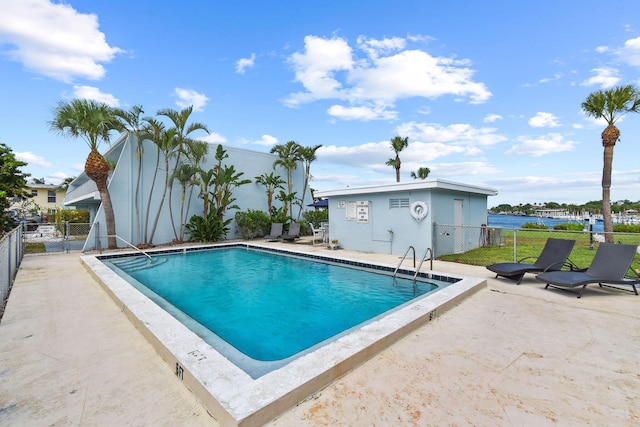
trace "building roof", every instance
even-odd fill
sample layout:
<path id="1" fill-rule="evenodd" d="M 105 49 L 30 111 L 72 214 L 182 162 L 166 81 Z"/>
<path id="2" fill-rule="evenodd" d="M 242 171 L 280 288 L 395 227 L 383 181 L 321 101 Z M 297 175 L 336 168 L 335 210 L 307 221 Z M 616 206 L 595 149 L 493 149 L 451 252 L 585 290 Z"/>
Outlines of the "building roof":
<path id="1" fill-rule="evenodd" d="M 405 191 L 428 190 L 448 190 L 468 193 L 481 194 L 489 196 L 494 196 L 498 194 L 497 190 L 478 186 L 437 179 L 431 180 L 416 181 L 408 183 L 398 183 L 383 185 L 346 188 L 342 189 L 319 191 L 315 191 L 314 195 L 317 197 L 329 197 L 379 193 L 400 192 Z"/>

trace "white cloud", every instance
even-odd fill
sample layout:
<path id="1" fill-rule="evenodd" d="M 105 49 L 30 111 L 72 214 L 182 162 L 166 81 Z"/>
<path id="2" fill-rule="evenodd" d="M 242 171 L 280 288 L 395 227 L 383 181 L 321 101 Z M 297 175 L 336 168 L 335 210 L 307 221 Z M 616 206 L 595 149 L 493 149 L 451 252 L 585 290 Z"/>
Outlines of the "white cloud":
<path id="1" fill-rule="evenodd" d="M 269 147 L 271 147 L 277 144 L 278 143 L 278 139 L 270 135 L 265 134 L 260 138 L 262 139 L 251 141 L 252 144 Z"/>
<path id="2" fill-rule="evenodd" d="M 420 97 L 432 99 L 447 95 L 468 99 L 470 103 L 483 103 L 492 96 L 484 84 L 473 80 L 474 71 L 469 68 L 470 61 L 441 57 L 434 57 L 425 51 L 406 49 L 406 40 L 397 37 L 378 40 L 359 37 L 356 46 L 365 54 L 363 58 L 358 58 L 346 40 L 338 37 L 327 39 L 314 36 L 305 36 L 305 51 L 292 54 L 288 59 L 295 73 L 295 80 L 304 85 L 305 91 L 290 94 L 285 103 L 290 106 L 325 99 L 335 99 L 349 102 L 349 106 L 334 106 L 328 110 L 333 116 L 353 120 L 387 119 L 389 115 L 379 109 L 373 115 L 370 105 L 376 105 L 384 110 L 393 109 L 396 101 L 403 98 Z"/>
<path id="3" fill-rule="evenodd" d="M 496 144 L 507 140 L 507 138 L 503 135 L 496 133 L 496 128 L 475 128 L 468 124 L 453 124 L 445 126 L 439 124 L 427 123 L 408 122 L 401 125 L 396 128 L 397 133 L 400 135 L 408 136 L 410 141 L 439 142 L 450 144 L 473 146 L 487 146 Z"/>
<path id="4" fill-rule="evenodd" d="M 193 105 L 193 111 L 200 112 L 198 111 L 203 111 L 204 107 L 207 103 L 208 99 L 205 95 L 190 89 L 179 88 L 175 88 L 175 93 L 177 97 L 176 105 L 182 108 L 186 108 Z"/>
<path id="5" fill-rule="evenodd" d="M 52 182 L 54 184 L 61 184 L 68 176 L 66 173 L 59 171 L 48 175 L 47 176 Z"/>
<path id="6" fill-rule="evenodd" d="M 101 92 L 98 88 L 90 86 L 82 85 L 74 85 L 73 92 L 75 98 L 86 99 L 94 100 L 108 105 L 112 107 L 120 107 L 120 101 L 116 98 L 113 95 Z"/>
<path id="7" fill-rule="evenodd" d="M 554 114 L 545 112 L 537 112 L 535 116 L 529 119 L 528 124 L 532 127 L 537 127 L 535 128 L 544 127 L 559 127 L 560 125 L 557 118 Z"/>
<path id="8" fill-rule="evenodd" d="M 44 157 L 36 155 L 34 153 L 26 151 L 28 152 L 16 152 L 15 155 L 16 159 L 27 163 L 30 165 L 40 166 L 41 167 L 48 168 L 52 166 L 52 164 L 44 159 Z"/>
<path id="9" fill-rule="evenodd" d="M 506 140 L 506 137 L 495 133 L 495 130 L 486 128 L 476 129 L 468 125 L 453 125 L 445 126 L 434 124 L 409 123 L 400 127 L 402 131 L 397 134 L 409 137 L 409 145 L 399 154 L 405 171 L 410 171 L 425 166 L 425 162 L 449 156 L 476 156 L 482 153 L 480 146 L 491 145 Z M 355 146 L 338 146 L 334 145 L 322 146 L 316 153 L 319 160 L 331 164 L 345 165 L 386 172 L 389 167 L 384 163 L 395 155 L 388 141 L 371 142 Z M 428 162 L 426 166 L 431 167 Z"/>
<path id="10" fill-rule="evenodd" d="M 96 80 L 104 77 L 105 69 L 101 64 L 109 62 L 123 50 L 108 45 L 104 33 L 99 31 L 98 17 L 94 14 L 83 14 L 78 12 L 69 5 L 45 0 L 22 0 L 18 1 L 3 1 L 0 16 L 0 42 L 12 47 L 7 50 L 9 58 L 24 65 L 27 70 L 69 83 L 76 77 Z"/>
<path id="11" fill-rule="evenodd" d="M 456 163 L 441 163 L 430 166 L 431 171 L 430 176 L 450 176 L 479 175 L 488 174 L 493 175 L 501 172 L 502 171 L 484 162 L 460 162 Z"/>
<path id="12" fill-rule="evenodd" d="M 212 132 L 207 135 L 199 138 L 197 138 L 197 140 L 205 142 L 212 144 L 221 144 L 226 142 L 227 141 L 225 137 L 217 133 L 213 132 Z"/>
<path id="13" fill-rule="evenodd" d="M 364 51 L 371 58 L 378 58 L 379 56 L 403 49 L 406 45 L 406 40 L 400 37 L 386 38 L 379 40 L 367 38 L 363 36 L 359 36 L 356 41 L 358 48 Z"/>
<path id="14" fill-rule="evenodd" d="M 340 105 L 332 105 L 326 112 L 331 116 L 346 120 L 358 120 L 365 121 L 382 119 L 393 120 L 397 118 L 397 112 L 388 110 L 383 106 L 377 106 L 371 107 L 367 106 L 347 107 Z"/>
<path id="15" fill-rule="evenodd" d="M 610 88 L 616 85 L 621 79 L 618 75 L 618 70 L 613 68 L 605 67 L 597 68 L 591 70 L 595 75 L 587 80 L 581 83 L 582 86 L 590 86 L 599 85 L 603 89 Z"/>
<path id="16" fill-rule="evenodd" d="M 619 58 L 626 63 L 633 66 L 640 67 L 640 37 L 638 37 L 633 39 L 627 40 L 622 47 L 616 50 L 616 53 Z"/>
<path id="17" fill-rule="evenodd" d="M 339 38 L 325 39 L 314 36 L 305 36 L 305 52 L 301 54 L 296 52 L 289 57 L 289 61 L 292 65 L 295 72 L 295 80 L 303 84 L 307 92 L 291 94 L 286 103 L 292 106 L 317 99 L 336 98 L 343 98 L 345 94 L 341 94 L 341 85 L 335 78 L 335 73 L 342 70 L 349 70 L 353 67 L 352 50 L 345 40 Z"/>
<path id="18" fill-rule="evenodd" d="M 488 114 L 483 120 L 484 123 L 492 123 L 498 121 L 496 120 L 501 120 L 504 118 L 500 115 L 496 114 Z"/>
<path id="19" fill-rule="evenodd" d="M 246 69 L 254 66 L 254 63 L 256 55 L 253 52 L 249 58 L 243 58 L 239 59 L 236 63 L 236 72 L 240 74 L 244 74 Z"/>
<path id="20" fill-rule="evenodd" d="M 517 155 L 538 157 L 548 154 L 553 154 L 566 151 L 572 151 L 578 143 L 570 140 L 564 140 L 563 134 L 551 133 L 537 138 L 532 138 L 522 137 L 518 138 L 519 144 L 512 146 L 509 150 L 504 153 L 507 155 Z"/>
<path id="21" fill-rule="evenodd" d="M 549 77 L 543 78 L 538 81 L 538 83 L 542 83 L 542 84 L 551 82 L 559 80 L 565 76 L 561 73 L 557 73 L 552 76 L 554 77 Z"/>

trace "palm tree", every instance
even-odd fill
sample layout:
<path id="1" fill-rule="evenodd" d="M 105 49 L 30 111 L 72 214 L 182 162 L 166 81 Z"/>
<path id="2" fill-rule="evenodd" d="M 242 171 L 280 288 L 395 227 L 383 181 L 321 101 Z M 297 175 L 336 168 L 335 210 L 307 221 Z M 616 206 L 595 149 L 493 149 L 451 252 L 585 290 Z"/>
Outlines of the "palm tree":
<path id="1" fill-rule="evenodd" d="M 309 182 L 311 178 L 310 169 L 311 163 L 317 159 L 316 152 L 323 145 L 317 145 L 310 147 L 302 147 L 300 150 L 300 156 L 304 166 L 305 170 L 303 187 L 302 196 L 300 202 L 300 209 L 298 215 L 298 221 L 301 215 L 304 204 L 304 200 Z"/>
<path id="2" fill-rule="evenodd" d="M 141 242 L 140 204 L 139 195 L 142 171 L 143 145 L 143 125 L 141 115 L 145 113 L 141 105 L 135 105 L 128 111 L 120 109 L 115 109 L 114 112 L 119 119 L 126 131 L 136 137 L 136 155 L 138 167 L 137 168 L 137 175 L 134 199 L 134 203 L 136 219 L 137 237 L 137 243 Z"/>
<path id="3" fill-rule="evenodd" d="M 282 166 L 287 172 L 287 187 L 289 195 L 293 193 L 292 171 L 297 168 L 297 162 L 301 160 L 301 145 L 294 141 L 289 141 L 284 145 L 275 145 L 269 152 L 278 154 L 279 158 L 273 163 L 273 167 Z M 284 209 L 286 213 L 287 209 L 291 212 L 289 214 L 292 218 L 292 205 L 287 205 L 286 201 L 290 201 L 290 196 L 285 199 L 285 204 Z"/>
<path id="4" fill-rule="evenodd" d="M 420 167 L 417 172 L 411 172 L 411 176 L 414 180 L 417 179 L 425 180 L 428 176 L 431 170 L 427 167 Z"/>
<path id="5" fill-rule="evenodd" d="M 157 141 L 154 142 L 158 145 L 159 153 L 159 158 L 161 153 L 163 157 L 164 161 L 165 178 L 163 191 L 151 232 L 148 242 L 144 242 L 147 244 L 152 245 L 153 238 L 156 230 L 164 202 L 166 198 L 167 191 L 170 187 L 172 175 L 171 170 L 170 160 L 177 155 L 178 150 L 177 141 L 177 132 L 176 128 L 170 128 L 165 130 L 161 127 L 162 130 Z M 174 227 L 175 237 L 177 241 L 178 237 Z M 171 205 L 171 198 L 169 202 Z"/>
<path id="6" fill-rule="evenodd" d="M 188 164 L 193 170 L 193 181 L 190 187 L 187 199 L 187 205 L 185 213 L 184 211 L 184 216 L 181 220 L 183 224 L 185 223 L 189 214 L 191 201 L 194 189 L 196 186 L 200 186 L 200 180 L 198 176 L 200 172 L 202 163 L 209 151 L 209 144 L 205 142 L 188 139 L 185 145 L 185 152 Z M 184 209 L 185 197 L 183 194 L 181 211 Z M 183 234 L 181 231 L 181 242 L 183 239 Z"/>
<path id="7" fill-rule="evenodd" d="M 156 157 L 156 161 L 147 200 L 147 205 L 145 211 L 145 219 L 143 225 L 144 233 L 143 241 L 145 246 L 149 243 L 148 238 L 149 220 L 149 216 L 151 208 L 151 203 L 154 191 L 160 164 L 162 149 L 162 139 L 166 130 L 163 123 L 151 117 L 146 117 L 143 119 L 146 123 L 143 128 L 142 138 L 147 139 L 153 142 L 157 149 Z"/>
<path id="8" fill-rule="evenodd" d="M 197 130 L 204 130 L 208 135 L 209 131 L 207 126 L 201 123 L 197 122 L 188 123 L 191 114 L 193 110 L 193 106 L 189 106 L 179 112 L 172 109 L 164 109 L 157 112 L 158 115 L 164 116 L 170 119 L 174 126 L 176 142 L 178 149 L 177 155 L 175 157 L 174 169 L 181 163 L 181 155 L 185 150 L 184 146 L 190 138 L 191 133 Z M 173 183 L 169 181 L 169 205 L 170 221 L 174 232 L 174 236 L 177 240 L 178 236 L 173 218 L 172 203 L 172 193 Z"/>
<path id="9" fill-rule="evenodd" d="M 282 185 L 286 182 L 278 175 L 274 175 L 274 171 L 268 174 L 266 172 L 261 175 L 255 177 L 256 184 L 260 184 L 264 186 L 266 190 L 267 200 L 267 211 L 270 216 L 272 213 L 272 205 L 273 197 L 275 190 L 279 188 L 282 189 Z"/>
<path id="10" fill-rule="evenodd" d="M 184 224 L 186 224 L 186 216 L 188 215 L 190 207 L 190 196 L 187 203 L 186 212 L 185 211 L 185 200 L 187 197 L 187 190 L 189 190 L 189 196 L 191 195 L 191 191 L 195 185 L 198 185 L 199 181 L 197 178 L 197 169 L 193 166 L 183 162 L 173 173 L 173 179 L 177 181 L 181 188 L 180 228 L 179 238 L 178 241 L 183 243 L 184 239 Z"/>
<path id="11" fill-rule="evenodd" d="M 56 191 L 67 192 L 70 184 L 76 177 L 66 177 L 62 182 L 56 189 Z"/>
<path id="12" fill-rule="evenodd" d="M 123 129 L 112 108 L 103 103 L 91 100 L 81 99 L 75 99 L 67 103 L 61 101 L 54 110 L 54 119 L 49 122 L 51 130 L 65 137 L 81 138 L 88 144 L 90 151 L 85 163 L 84 171 L 89 178 L 94 181 L 99 192 L 105 216 L 106 228 L 109 249 L 117 248 L 116 237 L 115 217 L 108 187 L 108 180 L 110 169 L 109 165 L 102 154 L 97 150 L 101 141 L 109 142 L 111 130 L 120 130 Z"/>
<path id="13" fill-rule="evenodd" d="M 614 124 L 620 117 L 627 113 L 640 111 L 640 93 L 636 87 L 632 85 L 619 86 L 606 90 L 601 90 L 591 93 L 581 105 L 584 113 L 597 119 L 603 118 L 608 125 L 601 134 L 602 145 L 604 146 L 602 186 L 602 209 L 605 239 L 609 243 L 613 243 L 613 224 L 611 210 L 610 194 L 613 154 L 613 149 L 620 136 L 620 131 Z"/>
<path id="14" fill-rule="evenodd" d="M 396 182 L 400 182 L 400 175 L 401 161 L 399 157 L 399 153 L 408 146 L 408 137 L 403 138 L 399 136 L 395 136 L 394 138 L 390 140 L 392 150 L 395 152 L 395 158 L 389 159 L 385 164 L 394 168 L 396 172 Z"/>

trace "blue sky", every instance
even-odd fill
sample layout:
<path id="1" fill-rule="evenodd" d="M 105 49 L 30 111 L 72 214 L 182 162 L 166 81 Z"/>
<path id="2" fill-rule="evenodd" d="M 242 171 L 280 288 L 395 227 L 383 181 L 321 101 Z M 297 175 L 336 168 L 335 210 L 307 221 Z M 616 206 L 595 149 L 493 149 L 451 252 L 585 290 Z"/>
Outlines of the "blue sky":
<path id="1" fill-rule="evenodd" d="M 89 150 L 81 140 L 64 139 L 48 130 L 55 104 L 78 97 L 96 99 L 125 109 L 141 104 L 149 117 L 161 109 L 194 105 L 193 119 L 206 124 L 212 133 L 204 140 L 263 152 L 292 139 L 305 146 L 323 144 L 312 167 L 312 187 L 318 190 L 395 183 L 395 170 L 384 163 L 394 155 L 388 140 L 397 135 L 409 137 L 409 147 L 401 152 L 401 182 L 411 182 L 410 172 L 426 166 L 431 169 L 430 177 L 495 188 L 500 193 L 488 205 L 555 202 L 581 203 L 601 199 L 602 148 L 599 136 L 605 125 L 583 115 L 580 105 L 591 92 L 623 84 L 640 85 L 640 2 L 636 0 L 440 1 L 189 1 L 174 2 L 109 0 L 0 0 L 0 141 L 8 145 L 20 159 L 30 163 L 23 170 L 54 184 L 80 173 Z M 640 114 L 629 114 L 617 123 L 622 136 L 614 151 L 612 199 L 640 200 Z"/>

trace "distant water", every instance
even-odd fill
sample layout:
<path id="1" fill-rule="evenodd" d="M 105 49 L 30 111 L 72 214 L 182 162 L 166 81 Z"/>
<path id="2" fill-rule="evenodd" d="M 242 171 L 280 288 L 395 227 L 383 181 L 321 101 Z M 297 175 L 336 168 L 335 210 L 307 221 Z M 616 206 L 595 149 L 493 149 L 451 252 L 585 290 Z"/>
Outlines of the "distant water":
<path id="1" fill-rule="evenodd" d="M 515 229 L 519 228 L 524 224 L 530 222 L 536 223 L 540 221 L 545 225 L 550 228 L 557 224 L 564 224 L 570 222 L 566 220 L 546 218 L 540 218 L 533 216 L 524 216 L 504 215 L 488 214 L 488 225 L 493 226 L 511 229 Z M 603 222 L 596 222 L 593 226 L 593 232 L 603 232 Z"/>

